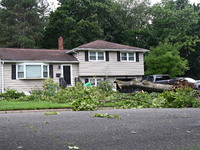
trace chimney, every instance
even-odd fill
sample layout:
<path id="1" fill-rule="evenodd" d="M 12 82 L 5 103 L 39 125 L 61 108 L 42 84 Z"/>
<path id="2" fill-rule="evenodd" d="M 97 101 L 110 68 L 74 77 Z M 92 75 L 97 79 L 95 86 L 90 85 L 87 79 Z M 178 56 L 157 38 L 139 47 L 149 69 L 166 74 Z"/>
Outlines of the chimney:
<path id="1" fill-rule="evenodd" d="M 58 49 L 63 50 L 64 49 L 64 45 L 63 38 L 60 36 L 58 39 Z"/>

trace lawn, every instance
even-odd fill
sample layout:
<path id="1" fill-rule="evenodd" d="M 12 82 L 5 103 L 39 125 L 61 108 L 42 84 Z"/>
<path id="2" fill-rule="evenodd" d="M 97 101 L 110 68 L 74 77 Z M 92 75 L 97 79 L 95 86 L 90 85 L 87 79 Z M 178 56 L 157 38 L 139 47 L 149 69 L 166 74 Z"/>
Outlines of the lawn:
<path id="1" fill-rule="evenodd" d="M 45 109 L 59 109 L 66 108 L 70 107 L 70 104 L 68 103 L 59 103 L 43 101 L 11 101 L 1 100 L 0 103 L 0 111 L 13 110 L 28 110 Z"/>

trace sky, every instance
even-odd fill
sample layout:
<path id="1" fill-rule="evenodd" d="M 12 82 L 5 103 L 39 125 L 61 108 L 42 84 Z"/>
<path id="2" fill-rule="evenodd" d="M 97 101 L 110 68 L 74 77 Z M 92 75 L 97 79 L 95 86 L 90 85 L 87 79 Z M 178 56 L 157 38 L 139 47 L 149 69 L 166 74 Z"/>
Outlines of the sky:
<path id="1" fill-rule="evenodd" d="M 58 1 L 56 0 L 46 0 L 51 4 L 49 5 L 53 8 L 51 9 L 56 9 L 58 5 Z M 189 0 L 191 4 L 192 3 L 200 3 L 200 0 Z M 152 4 L 154 4 L 162 1 L 160 0 L 150 0 Z"/>

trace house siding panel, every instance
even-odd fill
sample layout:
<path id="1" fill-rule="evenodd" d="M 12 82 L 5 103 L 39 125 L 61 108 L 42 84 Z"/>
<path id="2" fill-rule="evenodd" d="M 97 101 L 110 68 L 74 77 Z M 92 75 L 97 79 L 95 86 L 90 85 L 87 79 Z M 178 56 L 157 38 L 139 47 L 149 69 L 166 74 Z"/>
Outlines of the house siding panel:
<path id="1" fill-rule="evenodd" d="M 38 88 L 41 89 L 44 81 L 44 79 L 33 79 L 35 80 L 27 79 L 20 79 L 12 80 L 11 68 L 12 64 L 4 64 L 4 88 L 7 89 L 14 89 L 20 92 L 29 92 L 34 89 Z M 54 76 L 53 80 L 56 82 L 59 82 L 59 77 L 56 77 L 57 72 L 58 73 L 62 74 L 61 69 L 60 70 L 58 66 L 61 64 L 53 64 L 53 72 Z M 78 77 L 78 64 L 73 64 L 72 67 L 72 76 L 74 77 Z M 74 86 L 74 78 L 72 78 L 72 82 Z M 0 87 L 2 84 L 2 76 L 0 80 L 1 84 Z M 1 65 L 0 67 L 0 72 L 1 70 Z M 69 65 L 71 65 L 70 63 Z M 1 88 L 2 90 L 2 87 Z"/>
<path id="2" fill-rule="evenodd" d="M 79 67 L 79 75 L 82 76 L 129 76 L 136 75 L 134 76 L 144 75 L 144 70 L 143 57 L 143 53 L 139 53 L 140 61 L 138 62 L 121 62 L 117 61 L 117 52 L 109 52 L 109 61 L 89 61 L 85 61 L 85 54 L 82 50 L 80 53 L 79 51 L 79 62 L 80 60 Z"/>

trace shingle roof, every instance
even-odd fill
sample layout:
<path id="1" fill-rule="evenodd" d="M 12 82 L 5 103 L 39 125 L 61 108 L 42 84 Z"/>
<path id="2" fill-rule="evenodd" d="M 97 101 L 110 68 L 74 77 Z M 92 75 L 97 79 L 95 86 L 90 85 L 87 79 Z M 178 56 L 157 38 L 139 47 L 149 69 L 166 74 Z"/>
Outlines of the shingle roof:
<path id="1" fill-rule="evenodd" d="M 101 40 L 97 40 L 92 42 L 91 42 L 80 46 L 72 50 L 74 50 L 74 51 L 87 49 L 100 50 L 127 50 L 142 51 L 148 51 L 148 50 L 141 48 L 131 46 L 119 44 L 105 41 Z"/>
<path id="2" fill-rule="evenodd" d="M 3 60 L 7 60 L 16 61 L 23 60 L 40 61 L 77 61 L 77 59 L 73 56 L 69 54 L 66 54 L 66 51 L 68 50 L 58 50 L 40 49 L 25 49 L 7 48 L 0 48 L 0 59 Z"/>

